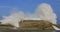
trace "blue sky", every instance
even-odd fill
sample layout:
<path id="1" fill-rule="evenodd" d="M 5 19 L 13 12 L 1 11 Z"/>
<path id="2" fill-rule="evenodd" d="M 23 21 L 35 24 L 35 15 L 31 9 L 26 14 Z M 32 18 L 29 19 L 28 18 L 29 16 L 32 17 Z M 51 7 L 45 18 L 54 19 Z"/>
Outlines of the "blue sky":
<path id="1" fill-rule="evenodd" d="M 33 13 L 39 4 L 43 3 L 47 3 L 51 5 L 58 18 L 57 17 L 58 22 L 57 22 L 59 25 L 60 21 L 60 0 L 0 0 L 0 19 L 2 19 L 2 16 L 7 15 L 11 14 L 10 13 L 10 11 L 11 13 L 13 8 L 17 8 L 19 12 L 20 11 L 24 11 L 27 15 L 27 13 Z"/>

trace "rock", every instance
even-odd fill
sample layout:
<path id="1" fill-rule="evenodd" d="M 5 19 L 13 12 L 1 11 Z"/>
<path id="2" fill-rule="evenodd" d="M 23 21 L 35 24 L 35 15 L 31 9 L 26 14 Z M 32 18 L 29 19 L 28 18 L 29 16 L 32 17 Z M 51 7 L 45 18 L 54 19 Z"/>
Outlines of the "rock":
<path id="1" fill-rule="evenodd" d="M 20 22 L 20 29 L 24 29 L 35 30 L 53 30 L 52 23 L 48 22 L 50 21 L 42 20 L 25 20 L 22 22 Z"/>
<path id="2" fill-rule="evenodd" d="M 52 24 L 53 26 L 53 24 L 48 21 L 44 20 L 24 20 L 19 22 L 20 26 L 18 29 L 19 30 L 53 30 Z M 11 29 L 15 26 L 13 26 L 9 24 L 8 25 L 2 24 L 0 22 L 0 29 L 4 28 L 5 29 Z"/>
<path id="3" fill-rule="evenodd" d="M 10 24 L 1 24 L 1 21 L 0 24 L 0 29 L 12 29 L 14 26 Z"/>

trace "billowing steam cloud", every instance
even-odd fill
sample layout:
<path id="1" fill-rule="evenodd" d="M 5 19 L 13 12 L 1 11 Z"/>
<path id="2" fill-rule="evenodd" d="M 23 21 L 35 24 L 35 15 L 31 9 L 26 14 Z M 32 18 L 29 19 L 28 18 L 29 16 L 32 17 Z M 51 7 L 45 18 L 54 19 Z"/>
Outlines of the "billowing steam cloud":
<path id="1" fill-rule="evenodd" d="M 9 15 L 10 16 L 6 16 L 2 17 L 5 19 L 1 20 L 2 24 L 10 24 L 16 26 L 14 27 L 19 27 L 19 22 L 22 20 L 47 20 L 54 24 L 56 24 L 56 18 L 57 18 L 54 12 L 53 11 L 53 10 L 49 4 L 44 3 L 40 4 L 35 12 L 35 13 L 27 15 L 23 14 L 25 13 L 21 11 L 17 12 L 15 12 Z"/>

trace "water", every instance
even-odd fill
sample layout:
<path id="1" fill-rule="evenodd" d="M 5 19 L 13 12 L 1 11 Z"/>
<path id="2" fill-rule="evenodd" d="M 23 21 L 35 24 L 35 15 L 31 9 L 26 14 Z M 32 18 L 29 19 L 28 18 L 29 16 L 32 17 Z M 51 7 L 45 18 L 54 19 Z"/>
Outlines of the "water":
<path id="1" fill-rule="evenodd" d="M 60 30 L 60 29 L 55 26 L 51 26 L 56 30 Z"/>

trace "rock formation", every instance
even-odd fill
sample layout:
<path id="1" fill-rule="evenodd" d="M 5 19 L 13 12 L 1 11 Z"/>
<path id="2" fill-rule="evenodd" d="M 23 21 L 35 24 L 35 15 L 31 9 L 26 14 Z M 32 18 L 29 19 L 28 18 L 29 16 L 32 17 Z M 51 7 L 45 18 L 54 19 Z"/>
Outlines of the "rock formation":
<path id="1" fill-rule="evenodd" d="M 36 30 L 53 30 L 52 23 L 48 22 L 50 21 L 42 20 L 25 20 L 22 22 L 21 20 L 20 25 L 20 29 L 25 29 Z"/>

